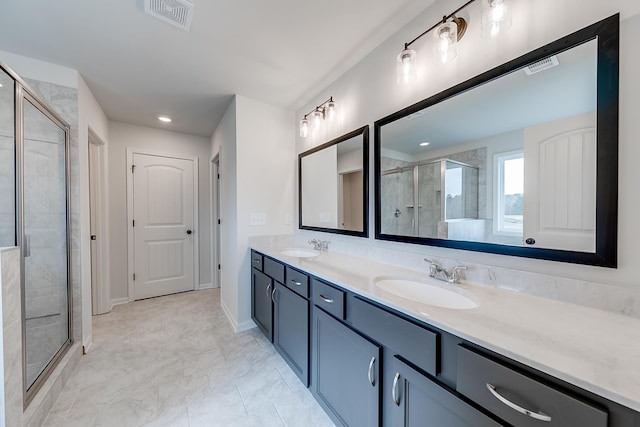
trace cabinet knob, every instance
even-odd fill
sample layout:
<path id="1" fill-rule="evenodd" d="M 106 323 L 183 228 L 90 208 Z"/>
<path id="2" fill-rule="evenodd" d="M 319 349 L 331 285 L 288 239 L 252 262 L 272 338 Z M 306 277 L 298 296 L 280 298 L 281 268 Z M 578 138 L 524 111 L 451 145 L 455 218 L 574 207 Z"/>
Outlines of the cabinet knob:
<path id="1" fill-rule="evenodd" d="M 534 245 L 536 243 L 535 239 L 531 238 L 527 238 L 525 241 L 526 244 L 529 245 Z"/>

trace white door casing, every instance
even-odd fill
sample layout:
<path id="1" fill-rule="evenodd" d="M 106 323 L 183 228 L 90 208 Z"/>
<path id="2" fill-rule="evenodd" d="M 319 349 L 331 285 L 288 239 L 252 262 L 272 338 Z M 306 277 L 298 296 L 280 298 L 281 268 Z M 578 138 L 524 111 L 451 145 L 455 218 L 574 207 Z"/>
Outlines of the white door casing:
<path id="1" fill-rule="evenodd" d="M 596 155 L 595 112 L 590 112 L 527 128 L 524 132 L 524 195 L 524 240 L 531 238 L 535 240 L 535 247 L 586 252 L 595 252 L 596 168 Z"/>
<path id="2" fill-rule="evenodd" d="M 129 228 L 130 272 L 129 301 L 186 291 L 194 290 L 197 279 L 197 206 L 197 160 L 177 156 L 131 151 L 130 155 L 128 195 Z"/>

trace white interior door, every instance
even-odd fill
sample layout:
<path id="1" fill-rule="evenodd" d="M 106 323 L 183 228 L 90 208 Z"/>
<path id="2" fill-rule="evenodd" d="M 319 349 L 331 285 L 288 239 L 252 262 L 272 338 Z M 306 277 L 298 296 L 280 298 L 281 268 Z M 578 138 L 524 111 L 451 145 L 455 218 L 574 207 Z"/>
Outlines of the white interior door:
<path id="1" fill-rule="evenodd" d="M 133 157 L 134 171 L 133 175 L 134 265 L 135 278 L 134 283 L 134 299 L 141 299 L 185 291 L 194 290 L 194 221 L 194 160 L 135 153 Z"/>
<path id="2" fill-rule="evenodd" d="M 535 247 L 591 252 L 595 252 L 596 159 L 595 112 L 590 112 L 525 129 L 524 136 L 524 179 L 524 240 L 533 239 Z"/>

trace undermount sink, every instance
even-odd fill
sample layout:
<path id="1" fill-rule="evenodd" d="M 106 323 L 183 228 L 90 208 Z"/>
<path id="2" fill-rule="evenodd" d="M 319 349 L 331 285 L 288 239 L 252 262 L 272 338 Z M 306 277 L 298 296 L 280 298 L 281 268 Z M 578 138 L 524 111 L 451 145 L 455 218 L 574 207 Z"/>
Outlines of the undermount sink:
<path id="1" fill-rule="evenodd" d="M 281 254 L 286 256 L 302 258 L 310 258 L 318 256 L 319 252 L 313 250 L 301 248 L 288 248 L 280 251 Z"/>
<path id="2" fill-rule="evenodd" d="M 443 285 L 435 284 L 408 278 L 382 276 L 384 277 L 379 277 L 374 280 L 376 287 L 402 298 L 433 306 L 454 309 L 470 309 L 478 307 L 478 304 L 459 290 L 452 287 L 455 285 L 448 285 L 443 283 Z M 453 289 L 447 289 L 446 286 L 451 286 Z"/>

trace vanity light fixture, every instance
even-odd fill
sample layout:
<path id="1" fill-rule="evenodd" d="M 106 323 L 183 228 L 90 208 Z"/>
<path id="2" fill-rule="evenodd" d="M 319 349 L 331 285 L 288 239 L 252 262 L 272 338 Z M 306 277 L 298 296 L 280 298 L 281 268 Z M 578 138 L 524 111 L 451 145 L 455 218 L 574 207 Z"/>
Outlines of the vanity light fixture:
<path id="1" fill-rule="evenodd" d="M 324 120 L 332 121 L 335 117 L 336 111 L 336 104 L 332 97 L 330 98 L 306 114 L 300 122 L 300 137 L 305 138 L 309 135 L 310 119 L 312 120 L 312 125 L 314 130 L 318 129 Z"/>
<path id="2" fill-rule="evenodd" d="M 434 51 L 439 60 L 443 63 L 449 62 L 457 56 L 457 44 L 465 33 L 468 21 L 455 15 L 477 0 L 469 0 L 449 15 L 445 15 L 441 20 L 410 41 L 404 44 L 404 48 L 397 57 L 397 82 L 402 85 L 412 83 L 415 78 L 415 71 L 416 51 L 411 49 L 410 46 L 434 29 Z M 511 25 L 511 18 L 508 0 L 481 0 L 483 5 L 482 20 L 482 37 L 494 37 L 501 31 L 508 29 Z"/>
<path id="3" fill-rule="evenodd" d="M 172 119 L 168 116 L 164 115 L 160 115 L 156 118 L 162 122 L 164 123 L 168 123 L 172 122 Z"/>

